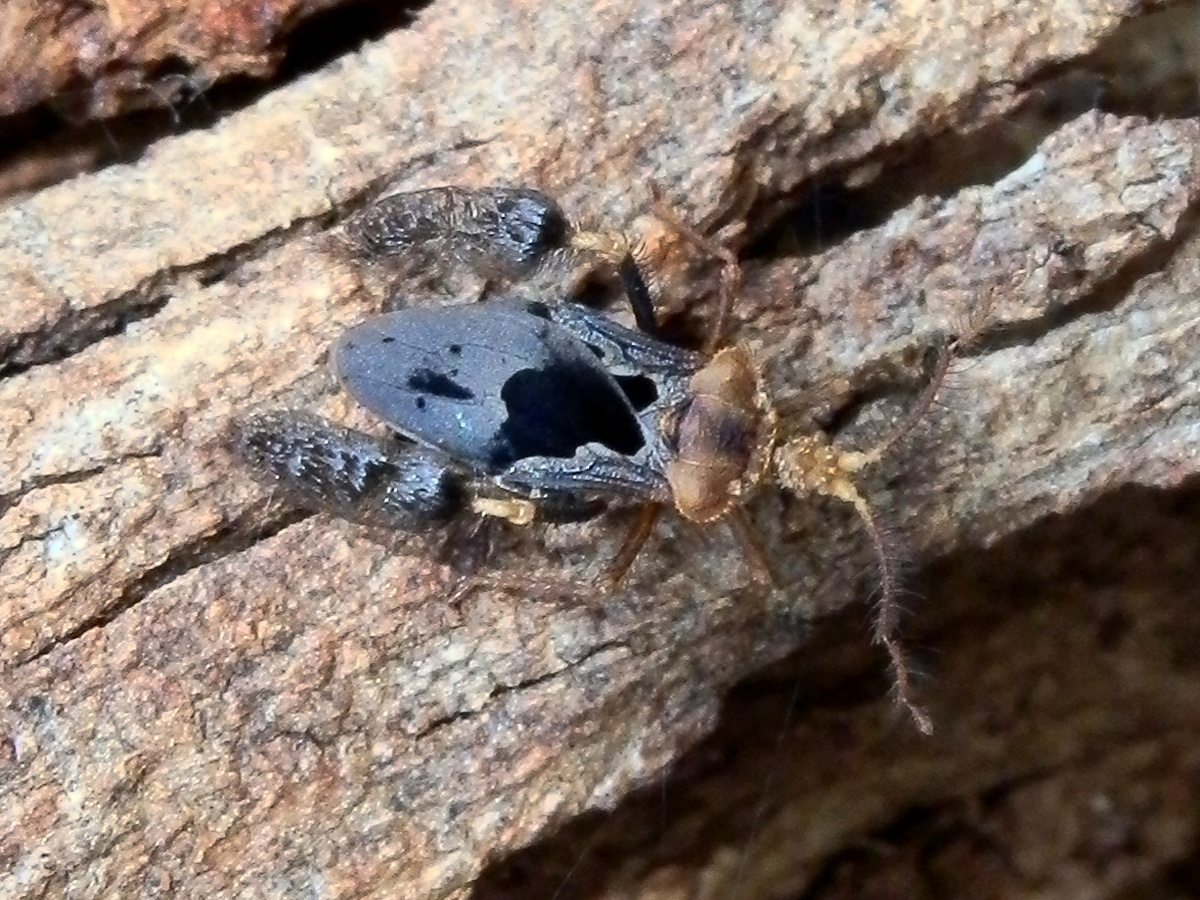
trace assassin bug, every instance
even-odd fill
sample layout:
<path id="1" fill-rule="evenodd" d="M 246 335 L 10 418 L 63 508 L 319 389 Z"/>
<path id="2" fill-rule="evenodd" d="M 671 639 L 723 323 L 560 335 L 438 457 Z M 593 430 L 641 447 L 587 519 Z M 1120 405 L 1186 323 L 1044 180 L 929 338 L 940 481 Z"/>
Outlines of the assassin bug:
<path id="1" fill-rule="evenodd" d="M 525 525 L 537 519 L 553 522 L 577 521 L 595 516 L 603 507 L 600 499 L 617 497 L 670 499 L 656 460 L 654 427 L 663 407 L 678 404 L 681 384 L 670 375 L 689 363 L 692 354 L 654 340 L 585 307 L 496 300 L 486 304 L 400 310 L 373 317 L 346 331 L 334 345 L 330 361 L 336 378 L 358 402 L 380 416 L 405 442 L 377 438 L 304 414 L 273 412 L 253 417 L 238 426 L 235 449 L 243 459 L 304 503 L 362 523 L 416 531 L 435 529 L 468 510 Z"/>
<path id="2" fill-rule="evenodd" d="M 680 349 L 579 305 L 495 299 L 486 304 L 398 310 L 368 319 L 344 333 L 330 354 L 333 373 L 355 400 L 381 418 L 401 439 L 380 439 L 305 416 L 272 413 L 246 422 L 239 430 L 236 450 L 265 477 L 283 485 L 306 503 L 356 521 L 415 531 L 441 527 L 468 511 L 524 525 L 533 521 L 562 522 L 589 519 L 612 500 L 643 501 L 645 510 L 614 562 L 613 581 L 619 580 L 650 533 L 661 510 L 669 506 L 694 523 L 729 520 L 762 570 L 774 581 L 745 507 L 756 488 L 773 482 L 796 495 L 826 495 L 853 505 L 871 538 L 880 568 L 881 595 L 873 632 L 890 657 L 898 698 L 925 733 L 932 725 L 912 696 L 910 669 L 898 637 L 897 580 L 882 529 L 855 482 L 856 474 L 879 459 L 929 407 L 950 363 L 950 344 L 942 348 L 937 367 L 913 413 L 892 435 L 869 452 L 840 451 L 820 430 L 782 438 L 780 418 L 751 351 L 743 344 L 723 344 L 741 270 L 734 256 L 664 211 L 659 211 L 691 244 L 723 260 L 717 320 L 703 353 Z M 467 224 L 461 215 L 453 228 L 443 228 L 437 240 L 451 241 L 456 233 L 496 230 Z M 547 243 L 529 239 L 503 245 L 530 248 Z"/>
<path id="3" fill-rule="evenodd" d="M 305 415 L 277 411 L 253 417 L 235 428 L 235 451 L 265 479 L 284 487 L 298 503 L 362 523 L 414 533 L 452 524 L 468 511 L 525 524 L 537 517 L 550 522 L 578 521 L 595 515 L 604 505 L 569 492 L 541 493 L 535 506 L 524 488 L 512 491 L 489 479 L 497 473 L 498 460 L 471 451 L 469 439 L 445 450 L 398 422 L 397 432 L 417 439 L 414 443 L 387 442 Z M 503 187 L 472 189 L 449 186 L 386 196 L 344 223 L 341 241 L 360 257 L 386 257 L 406 254 L 462 261 L 488 277 L 520 278 L 553 257 L 574 253 L 591 254 L 615 267 L 640 329 L 655 330 L 653 304 L 632 243 L 620 233 L 589 231 L 571 223 L 555 200 L 538 190 Z M 467 349 L 462 367 L 507 384 L 512 373 L 505 366 L 515 347 L 556 377 L 513 381 L 530 386 L 524 415 L 514 416 L 512 455 L 532 452 L 541 440 L 552 450 L 590 437 L 583 422 L 569 422 L 562 410 L 572 411 L 581 396 L 598 405 L 600 432 L 611 425 L 619 446 L 628 449 L 638 429 L 628 423 L 628 410 L 613 399 L 615 388 L 610 376 L 589 357 L 580 359 L 571 341 L 561 337 L 540 348 L 516 319 L 490 304 L 491 311 L 413 313 L 399 331 L 429 327 L 440 317 L 444 327 L 458 328 Z M 397 363 L 387 358 L 368 360 L 367 346 L 345 339 L 340 359 L 349 358 L 351 371 L 338 374 L 343 383 L 370 385 L 371 373 Z M 437 396 L 447 383 L 428 383 L 431 413 L 449 398 Z M 489 353 L 477 343 L 489 334 L 509 357 Z M 496 422 L 473 422 L 473 435 Z M 481 393 L 493 405 L 499 398 Z"/>

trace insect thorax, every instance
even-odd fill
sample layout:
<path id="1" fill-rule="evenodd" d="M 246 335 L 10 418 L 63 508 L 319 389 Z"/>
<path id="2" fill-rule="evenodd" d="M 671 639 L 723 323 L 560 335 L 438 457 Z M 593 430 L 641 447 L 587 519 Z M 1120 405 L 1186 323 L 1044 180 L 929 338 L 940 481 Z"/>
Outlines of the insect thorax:
<path id="1" fill-rule="evenodd" d="M 760 374 L 749 350 L 740 344 L 721 350 L 690 379 L 687 401 L 670 414 L 663 428 L 675 454 L 664 467 L 676 507 L 683 516 L 696 522 L 709 522 L 720 518 L 744 502 L 764 477 L 776 439 L 776 412 L 762 385 Z"/>

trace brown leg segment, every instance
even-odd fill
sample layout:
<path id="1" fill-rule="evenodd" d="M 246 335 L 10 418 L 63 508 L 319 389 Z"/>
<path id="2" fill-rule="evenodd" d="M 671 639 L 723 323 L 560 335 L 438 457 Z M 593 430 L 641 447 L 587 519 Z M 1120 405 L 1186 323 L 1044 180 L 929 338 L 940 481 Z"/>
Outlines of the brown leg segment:
<path id="1" fill-rule="evenodd" d="M 757 572 L 756 580 L 766 584 L 773 590 L 779 589 L 779 580 L 771 564 L 762 542 L 760 534 L 744 508 L 738 507 L 731 512 L 729 519 L 732 528 L 742 544 L 747 557 Z"/>
<path id="2" fill-rule="evenodd" d="M 663 509 L 663 504 L 651 503 L 643 507 L 636 522 L 630 530 L 611 566 L 608 575 L 609 588 L 614 588 L 620 584 L 651 533 Z"/>
<path id="3" fill-rule="evenodd" d="M 720 260 L 723 265 L 719 302 L 717 314 L 704 348 L 705 355 L 710 356 L 722 346 L 727 336 L 737 290 L 741 282 L 740 264 L 735 253 L 723 245 L 701 234 L 680 218 L 663 199 L 658 187 L 651 184 L 652 207 L 656 215 L 676 231 L 691 245 L 707 255 Z"/>

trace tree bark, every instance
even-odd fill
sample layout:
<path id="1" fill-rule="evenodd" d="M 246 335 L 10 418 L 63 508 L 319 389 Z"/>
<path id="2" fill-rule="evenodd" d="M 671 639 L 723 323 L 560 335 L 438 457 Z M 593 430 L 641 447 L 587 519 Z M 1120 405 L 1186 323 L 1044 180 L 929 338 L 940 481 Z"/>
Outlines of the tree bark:
<path id="1" fill-rule="evenodd" d="M 434 3 L 413 24 L 205 129 L 160 142 L 139 161 L 57 185 L 0 211 L 0 436 L 0 885 L 5 896 L 353 897 L 548 896 L 566 882 L 572 895 L 768 897 L 892 889 L 1075 887 L 1106 859 L 1101 887 L 1112 892 L 1184 864 L 1196 831 L 1196 647 L 1194 501 L 1186 488 L 1200 461 L 1200 322 L 1193 299 L 1200 284 L 1200 122 L 1173 107 L 1187 48 L 1167 74 L 1137 68 L 1142 48 L 1163 48 L 1196 24 L 1195 4 L 992 1 L 950 11 L 847 4 L 545 6 Z M 663 523 L 619 592 L 592 587 L 621 542 L 628 512 L 583 525 L 508 533 L 496 564 L 497 586 L 448 605 L 451 580 L 428 541 L 391 542 L 354 525 L 290 509 L 252 482 L 226 450 L 228 421 L 254 407 L 297 406 L 373 428 L 346 398 L 324 391 L 322 355 L 332 338 L 380 305 L 370 277 L 328 249 L 331 224 L 380 189 L 505 182 L 543 187 L 586 222 L 627 229 L 643 241 L 671 324 L 704 331 L 717 274 L 649 211 L 650 179 L 682 215 L 738 250 L 745 264 L 735 335 L 755 349 L 793 427 L 818 419 L 846 446 L 866 440 L 919 380 L 920 360 L 941 332 L 980 328 L 917 440 L 864 486 L 917 564 L 945 560 L 909 634 L 933 652 L 922 690 L 940 730 L 926 740 L 893 715 L 864 624 L 875 562 L 852 511 L 766 492 L 751 506 L 782 587 L 764 593 L 728 531 Z M 1059 814 L 1070 839 L 1032 843 L 1012 822 Z M 717 758 L 686 757 L 674 781 L 655 781 L 721 719 Z M 687 809 L 657 832 L 662 785 L 686 785 Z M 1092 774 L 1118 811 L 1108 818 L 1087 806 Z M 1101 587 L 1073 582 L 1090 564 L 1103 573 Z M 799 674 L 803 701 L 782 721 Z M 770 668 L 802 647 L 792 668 Z"/>

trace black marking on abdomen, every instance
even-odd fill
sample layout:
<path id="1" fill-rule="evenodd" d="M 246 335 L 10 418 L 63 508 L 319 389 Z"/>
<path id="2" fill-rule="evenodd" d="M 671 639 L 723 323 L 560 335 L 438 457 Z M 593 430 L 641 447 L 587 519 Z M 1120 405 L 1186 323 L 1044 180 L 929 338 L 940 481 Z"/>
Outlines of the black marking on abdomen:
<path id="1" fill-rule="evenodd" d="M 456 382 L 446 374 L 437 372 L 431 369 L 426 368 L 415 370 L 408 378 L 407 385 L 411 390 L 427 392 L 435 396 L 452 400 L 471 400 L 475 398 L 474 392 Z"/>

